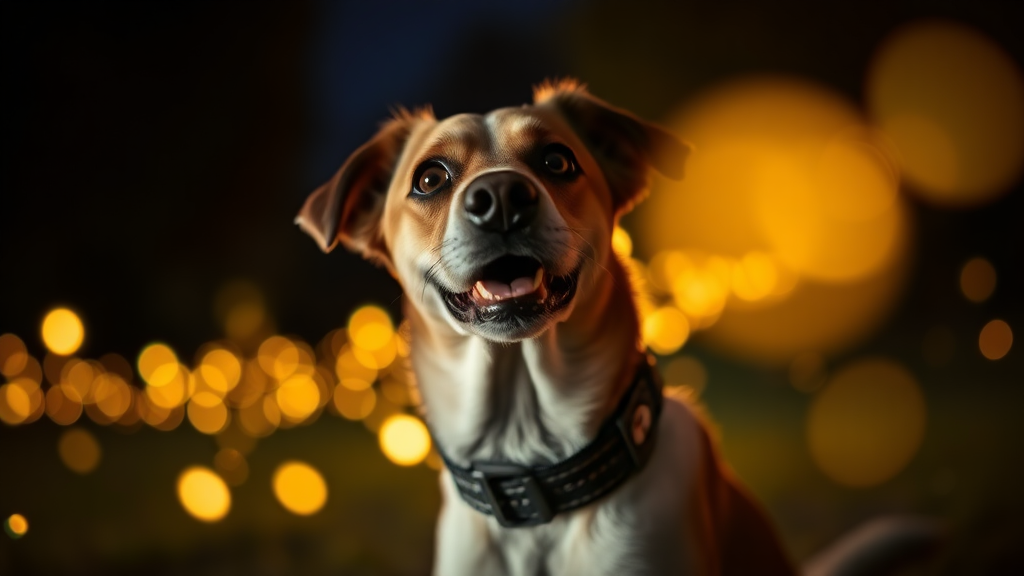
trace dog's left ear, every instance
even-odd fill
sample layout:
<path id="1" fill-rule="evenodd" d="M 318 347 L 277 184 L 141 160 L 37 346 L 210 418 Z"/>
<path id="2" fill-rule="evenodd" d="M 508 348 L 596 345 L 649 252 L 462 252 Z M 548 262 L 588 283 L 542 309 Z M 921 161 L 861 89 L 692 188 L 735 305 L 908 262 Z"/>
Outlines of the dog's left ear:
<path id="1" fill-rule="evenodd" d="M 388 256 L 380 225 L 387 193 L 393 172 L 415 122 L 433 117 L 429 111 L 408 112 L 399 111 L 394 119 L 388 121 L 374 137 L 354 152 L 328 182 L 317 189 L 308 197 L 294 222 L 315 240 L 323 252 L 329 252 L 340 242 L 348 249 L 378 263 L 388 264 Z"/>
<path id="2" fill-rule="evenodd" d="M 614 107 L 588 93 L 584 86 L 572 80 L 544 83 L 534 89 L 534 101 L 535 105 L 553 105 L 579 135 L 602 167 L 612 193 L 614 206 L 617 214 L 628 212 L 647 192 L 647 168 L 652 167 L 671 179 L 682 179 L 683 166 L 691 147 L 666 130 L 638 118 L 630 112 Z"/>

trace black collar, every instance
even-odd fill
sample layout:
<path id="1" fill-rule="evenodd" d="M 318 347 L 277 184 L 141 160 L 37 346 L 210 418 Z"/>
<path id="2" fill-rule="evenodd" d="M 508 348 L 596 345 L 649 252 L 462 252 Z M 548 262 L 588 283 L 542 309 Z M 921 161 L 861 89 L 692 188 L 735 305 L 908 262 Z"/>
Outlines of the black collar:
<path id="1" fill-rule="evenodd" d="M 639 364 L 632 383 L 621 399 L 616 409 L 603 423 L 595 439 L 582 449 L 566 459 L 553 465 L 530 467 L 511 463 L 473 462 L 470 468 L 461 467 L 442 456 L 463 499 L 472 507 L 483 514 L 492 515 L 505 527 L 522 527 L 548 523 L 556 514 L 579 508 L 613 491 L 632 474 L 642 469 L 652 453 L 663 400 L 661 382 L 653 368 L 654 358 L 647 356 Z"/>

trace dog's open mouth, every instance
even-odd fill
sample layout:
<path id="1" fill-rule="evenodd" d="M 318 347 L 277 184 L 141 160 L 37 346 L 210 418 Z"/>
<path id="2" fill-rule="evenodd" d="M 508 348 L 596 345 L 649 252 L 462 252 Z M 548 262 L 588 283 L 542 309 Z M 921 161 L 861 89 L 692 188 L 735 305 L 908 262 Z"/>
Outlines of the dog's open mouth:
<path id="1" fill-rule="evenodd" d="M 580 271 L 579 267 L 565 276 L 554 276 L 547 272 L 538 260 L 530 257 L 505 255 L 487 264 L 479 271 L 479 277 L 470 290 L 460 293 L 454 293 L 438 287 L 450 312 L 457 320 L 468 323 L 511 322 L 521 325 L 559 310 L 571 301 L 575 293 Z"/>

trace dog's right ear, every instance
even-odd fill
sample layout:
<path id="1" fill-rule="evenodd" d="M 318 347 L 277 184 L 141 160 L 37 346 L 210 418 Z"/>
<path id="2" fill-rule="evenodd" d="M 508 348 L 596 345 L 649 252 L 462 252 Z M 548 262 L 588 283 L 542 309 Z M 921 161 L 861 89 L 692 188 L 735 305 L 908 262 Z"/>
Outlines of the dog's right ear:
<path id="1" fill-rule="evenodd" d="M 577 132 L 601 165 L 611 189 L 614 207 L 618 215 L 628 211 L 647 193 L 647 168 L 652 167 L 669 178 L 682 179 L 683 165 L 691 147 L 663 128 L 644 121 L 627 111 L 612 106 L 589 93 L 585 86 L 574 80 L 564 79 L 560 81 L 548 81 L 534 88 L 534 104 L 554 106 Z"/>
<path id="2" fill-rule="evenodd" d="M 392 175 L 413 127 L 420 121 L 434 118 L 429 109 L 413 113 L 399 111 L 392 120 L 387 121 L 373 138 L 354 152 L 331 179 L 312 193 L 307 199 L 294 222 L 312 237 L 324 252 L 329 252 L 340 242 L 348 249 L 376 262 L 387 264 L 389 256 L 380 225 L 387 193 Z"/>

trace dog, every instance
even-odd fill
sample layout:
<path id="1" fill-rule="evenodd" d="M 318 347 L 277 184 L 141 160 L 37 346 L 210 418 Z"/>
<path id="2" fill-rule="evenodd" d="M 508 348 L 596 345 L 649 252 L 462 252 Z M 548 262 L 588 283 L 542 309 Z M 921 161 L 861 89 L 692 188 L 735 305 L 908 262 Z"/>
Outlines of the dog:
<path id="1" fill-rule="evenodd" d="M 444 501 L 438 522 L 433 572 L 437 575 L 787 575 L 797 573 L 765 514 L 722 462 L 700 412 L 681 398 L 665 395 L 642 343 L 633 284 L 627 268 L 611 250 L 611 236 L 618 219 L 646 195 L 649 169 L 680 179 L 689 146 L 667 131 L 600 100 L 572 79 L 538 85 L 532 104 L 436 120 L 430 110 L 398 111 L 371 140 L 354 152 L 330 181 L 309 195 L 295 222 L 326 252 L 340 244 L 385 268 L 404 288 L 404 313 L 411 330 L 411 359 L 429 429 L 446 465 L 439 478 Z"/>

